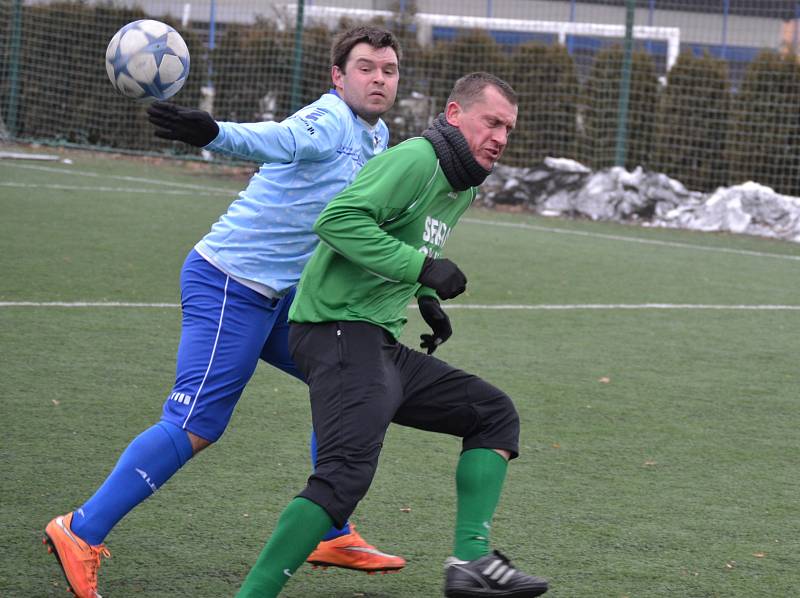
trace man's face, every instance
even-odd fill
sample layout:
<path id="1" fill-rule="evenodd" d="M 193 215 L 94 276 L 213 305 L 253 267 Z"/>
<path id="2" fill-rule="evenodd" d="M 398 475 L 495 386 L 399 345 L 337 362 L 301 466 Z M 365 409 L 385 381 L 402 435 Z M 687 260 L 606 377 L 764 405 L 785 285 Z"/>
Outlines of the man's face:
<path id="1" fill-rule="evenodd" d="M 489 171 L 501 156 L 507 144 L 509 135 L 515 126 L 517 118 L 517 106 L 508 101 L 493 84 L 484 88 L 480 97 L 465 109 L 456 102 L 449 103 L 446 108 L 446 118 L 449 123 L 459 128 L 477 162 Z"/>
<path id="2" fill-rule="evenodd" d="M 396 97 L 399 75 L 398 57 L 391 47 L 376 48 L 365 42 L 353 46 L 347 59 L 344 71 L 337 66 L 332 66 L 332 78 L 335 88 L 344 101 L 362 118 L 371 124 L 377 122 L 378 118 L 392 107 Z"/>

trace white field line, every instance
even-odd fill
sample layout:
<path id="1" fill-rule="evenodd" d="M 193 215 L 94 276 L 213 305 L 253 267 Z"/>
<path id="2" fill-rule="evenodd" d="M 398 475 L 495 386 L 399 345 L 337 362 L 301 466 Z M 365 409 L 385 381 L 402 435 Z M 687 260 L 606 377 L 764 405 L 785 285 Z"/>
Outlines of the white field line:
<path id="1" fill-rule="evenodd" d="M 88 171 L 83 171 L 71 169 L 32 165 L 0 162 L 0 166 L 8 166 L 21 169 L 35 170 L 39 171 L 69 175 L 78 175 L 82 177 L 87 177 L 118 180 L 139 183 L 145 183 L 160 186 L 168 186 L 186 189 L 192 189 L 200 191 L 217 191 L 221 193 L 233 194 L 237 193 L 229 189 L 210 187 L 207 185 L 199 185 L 138 177 L 118 175 L 113 175 Z"/>
<path id="2" fill-rule="evenodd" d="M 48 189 L 58 191 L 78 191 L 88 193 L 134 193 L 163 196 L 167 195 L 190 196 L 232 197 L 236 194 L 232 192 L 216 191 L 203 191 L 192 189 L 163 189 L 151 188 L 147 189 L 139 188 L 84 186 L 79 186 L 52 184 L 32 184 L 8 182 L 0 182 L 0 187 L 8 187 L 38 189 Z"/>
<path id="3" fill-rule="evenodd" d="M 661 303 L 644 303 L 640 304 L 454 304 L 444 306 L 449 310 L 491 310 L 502 311 L 519 310 L 542 311 L 614 310 L 721 310 L 748 311 L 800 311 L 800 305 L 742 304 L 683 304 Z M 61 302 L 11 301 L 0 301 L 0 308 L 24 307 L 41 308 L 180 308 L 179 303 L 116 302 L 95 301 Z M 417 309 L 417 305 L 409 304 L 408 309 Z"/>
<path id="4" fill-rule="evenodd" d="M 67 308 L 173 308 L 177 308 L 181 305 L 177 303 L 159 303 L 137 302 L 89 301 L 63 302 L 59 301 L 49 302 L 25 301 L 0 301 L 0 308 L 13 307 L 56 308 L 62 307 Z"/>
<path id="5" fill-rule="evenodd" d="M 777 254 L 773 253 L 718 247 L 703 246 L 694 244 L 624 236 L 548 227 L 534 225 L 468 218 L 462 218 L 460 221 L 472 224 L 514 228 L 539 232 L 570 235 L 634 243 L 678 248 L 722 253 L 796 261 L 800 261 L 800 255 Z"/>

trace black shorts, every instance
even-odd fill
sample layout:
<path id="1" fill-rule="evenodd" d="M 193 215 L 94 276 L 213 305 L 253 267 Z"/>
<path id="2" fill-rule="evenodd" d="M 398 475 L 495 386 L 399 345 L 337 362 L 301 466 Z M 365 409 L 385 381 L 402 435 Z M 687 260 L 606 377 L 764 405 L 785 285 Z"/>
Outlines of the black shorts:
<path id="1" fill-rule="evenodd" d="M 367 490 L 374 475 L 386 430 L 390 422 L 425 430 L 463 437 L 462 451 L 476 448 L 505 449 L 515 458 L 518 454 L 519 418 L 511 400 L 505 393 L 478 377 L 457 369 L 436 358 L 411 349 L 398 342 L 383 328 L 369 323 L 344 321 L 315 324 L 291 324 L 289 346 L 293 359 L 309 384 L 313 424 L 317 439 L 317 458 L 315 470 L 301 495 L 322 506 L 339 526 L 343 525 Z"/>

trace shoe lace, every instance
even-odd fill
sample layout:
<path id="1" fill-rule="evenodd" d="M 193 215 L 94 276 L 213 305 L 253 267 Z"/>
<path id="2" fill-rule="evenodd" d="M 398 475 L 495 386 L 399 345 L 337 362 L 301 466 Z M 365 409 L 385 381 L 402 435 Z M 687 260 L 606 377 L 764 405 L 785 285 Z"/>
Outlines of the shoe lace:
<path id="1" fill-rule="evenodd" d="M 101 557 L 110 558 L 111 554 L 104 544 L 101 544 L 97 546 L 89 546 L 89 553 L 86 564 L 87 564 L 87 572 L 89 580 L 92 585 L 96 585 L 97 579 L 97 575 L 100 565 Z"/>

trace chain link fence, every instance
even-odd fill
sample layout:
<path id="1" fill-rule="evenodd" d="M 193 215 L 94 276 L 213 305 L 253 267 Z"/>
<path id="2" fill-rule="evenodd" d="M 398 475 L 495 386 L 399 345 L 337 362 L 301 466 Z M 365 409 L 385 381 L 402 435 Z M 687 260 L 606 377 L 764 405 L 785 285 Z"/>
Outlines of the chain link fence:
<path id="1" fill-rule="evenodd" d="M 118 95 L 107 79 L 103 62 L 107 42 L 122 25 L 142 17 L 165 21 L 181 32 L 191 51 L 192 72 L 175 102 L 209 109 L 218 120 L 252 121 L 284 118 L 329 89 L 329 45 L 334 32 L 361 21 L 378 22 L 398 33 L 405 49 L 397 104 L 386 117 L 394 143 L 419 134 L 443 107 L 448 91 L 457 77 L 474 70 L 488 70 L 506 79 L 520 92 L 520 120 L 503 161 L 510 166 L 533 166 L 548 156 L 575 159 L 594 169 L 615 165 L 663 172 L 700 192 L 753 180 L 788 195 L 800 196 L 800 66 L 797 59 L 800 2 L 780 0 L 321 0 L 285 4 L 253 0 L 121 0 L 85 1 L 0 0 L 0 128 L 12 140 L 192 156 L 190 147 L 158 141 L 151 134 L 142 105 Z"/>

